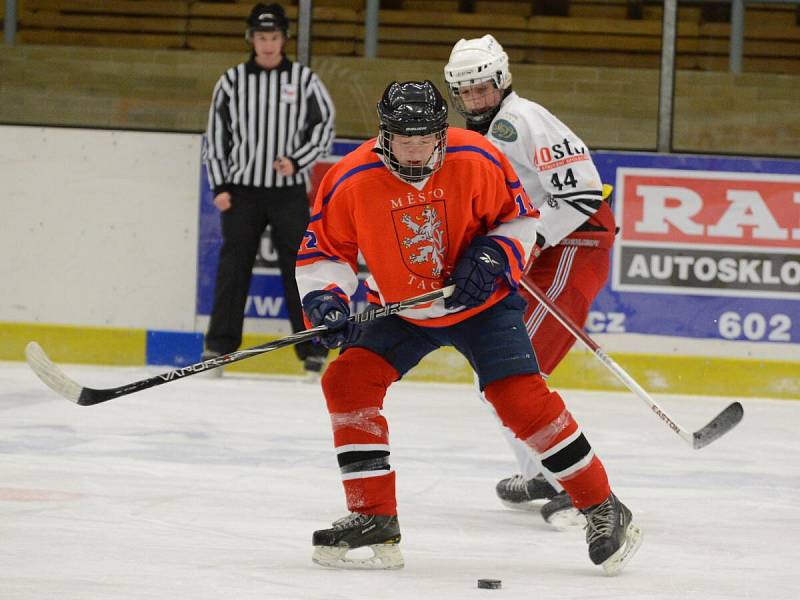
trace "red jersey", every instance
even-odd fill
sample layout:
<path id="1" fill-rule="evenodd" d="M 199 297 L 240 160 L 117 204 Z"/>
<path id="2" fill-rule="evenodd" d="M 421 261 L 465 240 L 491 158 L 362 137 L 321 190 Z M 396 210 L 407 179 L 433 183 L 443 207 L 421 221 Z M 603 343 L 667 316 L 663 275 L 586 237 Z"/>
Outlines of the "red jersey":
<path id="1" fill-rule="evenodd" d="M 366 283 L 370 301 L 382 304 L 403 300 L 443 286 L 458 259 L 476 236 L 491 235 L 505 251 L 508 264 L 504 281 L 483 305 L 467 309 L 445 309 L 443 300 L 405 311 L 400 315 L 418 325 L 443 326 L 454 324 L 495 304 L 516 287 L 535 242 L 538 213 L 525 192 L 508 160 L 480 134 L 463 129 L 449 128 L 446 157 L 441 168 L 419 184 L 409 183 L 390 171 L 376 151 L 374 139 L 363 144 L 327 171 L 317 193 L 308 229 L 298 252 L 296 277 L 301 298 L 313 290 L 334 290 L 348 300 L 357 288 L 357 258 L 362 255 L 370 274 Z"/>

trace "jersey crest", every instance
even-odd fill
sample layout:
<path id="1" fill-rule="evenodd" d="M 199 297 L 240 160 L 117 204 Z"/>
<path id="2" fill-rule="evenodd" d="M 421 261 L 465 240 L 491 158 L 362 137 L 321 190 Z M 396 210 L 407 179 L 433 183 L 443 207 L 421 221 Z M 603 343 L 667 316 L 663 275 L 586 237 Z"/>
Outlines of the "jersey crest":
<path id="1" fill-rule="evenodd" d="M 393 211 L 393 218 L 396 234 L 400 244 L 403 259 L 408 269 L 418 276 L 426 278 L 439 278 L 444 270 L 446 251 L 446 225 L 442 218 L 444 211 L 444 201 L 434 201 L 421 206 L 408 207 Z"/>

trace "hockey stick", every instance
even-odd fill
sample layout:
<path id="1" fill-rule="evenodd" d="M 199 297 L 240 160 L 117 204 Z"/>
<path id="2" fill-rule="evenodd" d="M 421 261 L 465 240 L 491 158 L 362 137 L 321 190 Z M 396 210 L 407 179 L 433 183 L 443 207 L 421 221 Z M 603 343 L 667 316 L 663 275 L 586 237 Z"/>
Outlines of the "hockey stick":
<path id="1" fill-rule="evenodd" d="M 25 352 L 28 365 L 41 380 L 53 390 L 70 401 L 82 406 L 90 406 L 199 373 L 234 363 L 238 361 L 309 340 L 327 330 L 327 326 L 321 325 L 252 348 L 240 350 L 118 387 L 105 389 L 95 389 L 83 386 L 71 379 L 56 365 L 50 359 L 38 343 L 31 341 L 26 347 Z M 361 323 L 396 314 L 404 310 L 450 296 L 453 290 L 453 285 L 441 289 L 432 291 L 406 300 L 368 309 L 349 318 L 355 323 Z"/>
<path id="2" fill-rule="evenodd" d="M 688 432 L 674 421 L 632 377 L 610 357 L 567 315 L 534 284 L 524 276 L 520 284 L 541 303 L 575 338 L 583 343 L 620 381 L 649 406 L 652 411 L 671 429 L 696 450 L 702 448 L 724 435 L 739 423 L 743 417 L 743 407 L 738 401 L 729 405 L 702 428 L 692 433 Z"/>

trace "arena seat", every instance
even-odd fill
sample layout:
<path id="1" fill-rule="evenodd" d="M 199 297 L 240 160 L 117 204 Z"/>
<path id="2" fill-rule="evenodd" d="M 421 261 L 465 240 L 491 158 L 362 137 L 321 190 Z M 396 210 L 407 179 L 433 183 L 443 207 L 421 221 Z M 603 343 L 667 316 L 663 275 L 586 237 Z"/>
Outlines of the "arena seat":
<path id="1" fill-rule="evenodd" d="M 491 32 L 504 45 L 512 61 L 538 64 L 657 68 L 660 63 L 662 3 L 649 0 L 570 0 L 567 5 L 569 16 L 540 16 L 530 0 L 395 0 L 382 5 L 396 7 L 379 10 L 378 57 L 446 60 L 453 43 L 462 37 L 475 37 Z M 243 51 L 242 26 L 251 8 L 253 0 L 20 0 L 18 43 L 223 51 Z M 800 8 L 789 5 L 754 4 L 746 7 L 743 63 L 745 70 L 800 73 Z M 688 69 L 727 70 L 728 63 L 730 23 L 704 21 L 700 2 L 685 2 L 678 8 L 677 67 Z M 364 54 L 364 0 L 314 0 L 311 49 L 315 55 L 360 56 Z M 285 2 L 288 15 L 294 24 L 297 16 L 297 0 Z M 296 38 L 291 36 L 287 51 L 295 53 Z M 468 4 L 470 12 L 458 12 Z"/>

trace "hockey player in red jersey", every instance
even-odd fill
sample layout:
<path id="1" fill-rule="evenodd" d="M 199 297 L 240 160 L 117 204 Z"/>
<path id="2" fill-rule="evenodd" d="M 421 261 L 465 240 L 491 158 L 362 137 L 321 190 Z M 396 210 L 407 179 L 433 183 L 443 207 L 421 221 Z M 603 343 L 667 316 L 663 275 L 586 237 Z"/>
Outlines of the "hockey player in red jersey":
<path id="1" fill-rule="evenodd" d="M 578 324 L 586 323 L 592 302 L 606 283 L 610 265 L 610 253 L 616 226 L 600 178 L 585 144 L 563 123 L 543 107 L 519 96 L 512 90 L 508 58 L 501 45 L 489 34 L 481 38 L 458 41 L 444 70 L 452 103 L 466 119 L 468 128 L 484 134 L 510 161 L 530 198 L 541 213 L 539 230 L 542 253 L 529 266 L 526 277 Z M 500 481 L 496 487 L 497 495 L 508 506 L 525 510 L 539 509 L 547 522 L 569 523 L 575 511 L 570 498 L 558 481 L 541 463 L 529 447 L 518 440 L 510 430 L 504 428 L 504 433 L 517 458 L 520 474 Z M 543 376 L 547 377 L 564 358 L 575 341 L 573 336 L 522 288 L 520 292 L 528 303 L 524 321 Z"/>
<path id="2" fill-rule="evenodd" d="M 472 365 L 486 398 L 504 424 L 558 472 L 562 483 L 593 525 L 588 539 L 590 559 L 611 574 L 618 572 L 637 549 L 640 537 L 629 510 L 611 493 L 604 467 L 559 396 L 544 384 L 523 323 L 524 300 L 515 292 L 526 263 L 536 244 L 538 216 L 507 159 L 478 133 L 447 127 L 447 106 L 432 82 L 391 83 L 378 103 L 379 136 L 350 153 L 327 172 L 316 197 L 309 228 L 298 253 L 297 280 L 308 322 L 329 328 L 319 339 L 326 347 L 343 347 L 339 357 L 330 364 L 322 379 L 349 515 L 313 535 L 314 561 L 325 566 L 345 568 L 398 568 L 403 566 L 387 421 L 381 412 L 387 388 L 416 365 L 426 355 L 442 346 L 454 346 Z M 349 301 L 357 286 L 357 257 L 361 254 L 371 275 L 367 281 L 370 302 L 380 304 L 397 301 L 452 284 L 454 289 L 446 299 L 359 325 L 349 320 Z M 375 555 L 367 558 L 348 555 L 350 549 L 369 546 Z"/>

